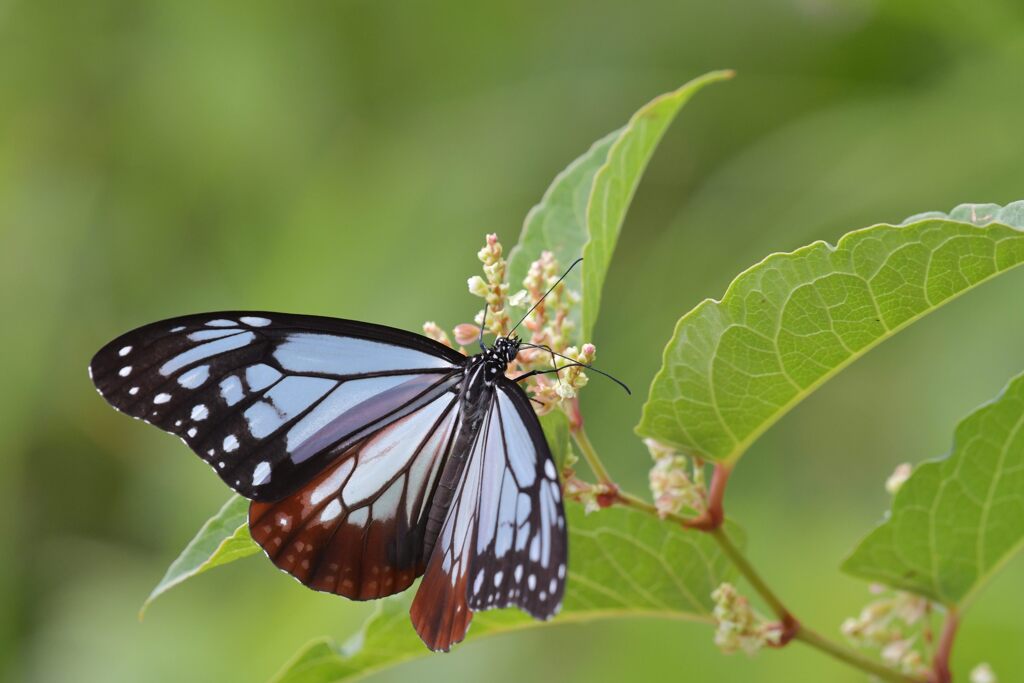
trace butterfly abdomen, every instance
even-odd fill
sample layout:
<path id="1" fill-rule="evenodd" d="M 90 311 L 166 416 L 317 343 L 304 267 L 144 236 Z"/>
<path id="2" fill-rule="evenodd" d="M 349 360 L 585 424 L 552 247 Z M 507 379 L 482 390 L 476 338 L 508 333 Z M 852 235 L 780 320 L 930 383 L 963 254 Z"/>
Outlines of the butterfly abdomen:
<path id="1" fill-rule="evenodd" d="M 459 397 L 461 409 L 459 423 L 450 455 L 446 462 L 430 505 L 424 539 L 424 559 L 429 558 L 448 513 L 474 444 L 479 436 L 484 419 L 489 409 L 493 388 L 484 378 L 483 369 L 485 365 L 480 355 L 469 359 L 465 374 L 466 378 Z"/>

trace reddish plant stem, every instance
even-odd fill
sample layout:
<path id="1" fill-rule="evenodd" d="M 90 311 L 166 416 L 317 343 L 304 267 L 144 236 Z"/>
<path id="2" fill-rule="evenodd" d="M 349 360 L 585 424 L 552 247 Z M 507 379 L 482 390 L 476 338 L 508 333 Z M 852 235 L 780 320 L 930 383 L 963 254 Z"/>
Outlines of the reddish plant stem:
<path id="1" fill-rule="evenodd" d="M 955 608 L 950 607 L 947 614 L 933 659 L 931 683 L 951 683 L 952 677 L 950 666 L 951 653 L 959 623 L 959 616 Z"/>
<path id="2" fill-rule="evenodd" d="M 707 508 L 701 515 L 683 522 L 685 527 L 706 531 L 712 531 L 721 527 L 725 519 L 724 504 L 724 497 L 729 477 L 731 473 L 731 467 L 723 463 L 715 463 L 710 489 L 708 493 Z"/>

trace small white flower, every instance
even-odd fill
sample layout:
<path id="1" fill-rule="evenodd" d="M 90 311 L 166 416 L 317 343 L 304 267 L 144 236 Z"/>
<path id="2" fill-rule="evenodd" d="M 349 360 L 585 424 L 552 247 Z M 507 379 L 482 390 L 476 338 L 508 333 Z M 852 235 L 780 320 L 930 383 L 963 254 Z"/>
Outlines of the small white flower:
<path id="1" fill-rule="evenodd" d="M 654 460 L 660 460 L 661 458 L 675 456 L 677 453 L 673 447 L 666 445 L 655 439 L 651 438 L 645 438 L 643 442 Z"/>
<path id="2" fill-rule="evenodd" d="M 714 642 L 724 654 L 730 654 L 741 651 L 751 656 L 765 646 L 776 645 L 781 641 L 782 634 L 779 623 L 769 622 L 755 613 L 746 598 L 739 594 L 732 584 L 722 582 L 711 595 L 715 603 L 713 614 L 717 624 Z"/>
<path id="3" fill-rule="evenodd" d="M 881 652 L 882 659 L 892 666 L 898 665 L 908 653 L 913 643 L 912 639 L 908 638 L 891 642 L 884 647 Z"/>
<path id="4" fill-rule="evenodd" d="M 467 281 L 469 292 L 474 295 L 482 298 L 486 298 L 490 291 L 486 282 L 483 278 L 477 275 L 470 277 Z"/>
<path id="5" fill-rule="evenodd" d="M 509 297 L 508 304 L 513 307 L 520 307 L 526 305 L 529 301 L 529 293 L 524 289 L 522 289 Z"/>

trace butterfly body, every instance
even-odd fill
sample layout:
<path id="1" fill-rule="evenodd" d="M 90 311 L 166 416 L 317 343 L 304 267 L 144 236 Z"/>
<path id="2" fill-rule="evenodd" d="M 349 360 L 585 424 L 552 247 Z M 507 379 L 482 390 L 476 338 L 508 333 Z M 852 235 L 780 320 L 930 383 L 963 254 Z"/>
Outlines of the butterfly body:
<path id="1" fill-rule="evenodd" d="M 445 650 L 463 638 L 474 611 L 514 605 L 541 619 L 553 616 L 561 605 L 566 572 L 567 538 L 559 482 L 551 455 L 526 393 L 504 373 L 519 351 L 519 340 L 503 337 L 470 358 L 425 337 L 392 328 L 354 321 L 264 312 L 229 312 L 188 316 L 147 325 L 109 342 L 93 359 L 89 371 L 101 395 L 116 408 L 178 436 L 234 490 L 250 500 L 249 533 L 276 565 L 309 587 L 364 601 L 400 592 L 424 575 L 411 610 L 413 625 L 430 648 Z"/>

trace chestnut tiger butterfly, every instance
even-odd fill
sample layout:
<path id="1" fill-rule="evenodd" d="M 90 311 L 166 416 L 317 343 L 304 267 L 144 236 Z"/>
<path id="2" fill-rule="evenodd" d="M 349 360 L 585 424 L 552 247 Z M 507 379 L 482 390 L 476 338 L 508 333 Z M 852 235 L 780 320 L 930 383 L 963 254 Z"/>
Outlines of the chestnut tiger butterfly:
<path id="1" fill-rule="evenodd" d="M 232 490 L 250 500 L 248 523 L 251 535 L 275 565 L 310 588 L 362 601 L 402 592 L 423 576 L 409 612 L 415 629 L 429 649 L 446 650 L 463 639 L 475 611 L 516 606 L 540 620 L 557 614 L 565 591 L 568 551 L 566 522 L 556 466 L 537 417 L 519 381 L 552 370 L 532 371 L 511 379 L 504 372 L 526 343 L 509 334 L 488 347 L 480 340 L 480 353 L 468 357 L 428 337 L 376 324 L 316 316 L 240 311 L 191 315 L 153 323 L 124 334 L 101 348 L 88 367 L 100 395 L 118 410 L 180 437 Z"/>

